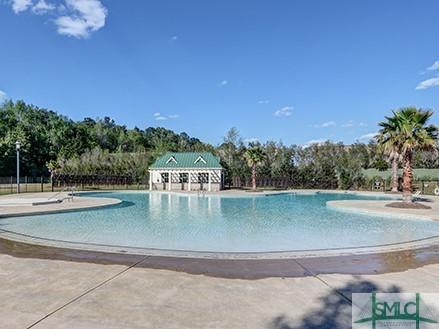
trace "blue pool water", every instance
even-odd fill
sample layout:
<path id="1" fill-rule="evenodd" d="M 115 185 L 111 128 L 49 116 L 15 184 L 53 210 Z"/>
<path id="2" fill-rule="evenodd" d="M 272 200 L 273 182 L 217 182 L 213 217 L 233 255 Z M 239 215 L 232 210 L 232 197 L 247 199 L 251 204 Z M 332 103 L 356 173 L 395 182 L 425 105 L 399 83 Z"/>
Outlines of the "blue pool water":
<path id="1" fill-rule="evenodd" d="M 0 219 L 0 229 L 45 238 L 74 242 L 148 248 L 205 251 L 228 251 L 243 252 L 284 251 L 367 246 L 401 242 L 439 235 L 439 222 L 415 219 L 386 218 L 338 211 L 326 207 L 326 201 L 331 200 L 360 199 L 377 199 L 372 197 L 343 194 L 330 194 L 302 195 L 285 194 L 268 196 L 242 197 L 230 197 L 208 196 L 204 197 L 154 193 L 94 193 L 87 195 L 99 197 L 114 197 L 123 200 L 124 204 L 98 209 L 43 215 Z"/>

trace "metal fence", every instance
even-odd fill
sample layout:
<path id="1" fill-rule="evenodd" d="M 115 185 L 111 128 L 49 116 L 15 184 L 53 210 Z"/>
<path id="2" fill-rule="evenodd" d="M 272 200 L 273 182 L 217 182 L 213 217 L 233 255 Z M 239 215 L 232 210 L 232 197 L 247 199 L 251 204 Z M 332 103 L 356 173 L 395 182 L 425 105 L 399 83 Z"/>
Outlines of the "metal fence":
<path id="1" fill-rule="evenodd" d="M 134 190 L 132 189 L 144 190 L 149 188 L 149 183 L 147 178 L 134 181 L 131 176 L 120 176 L 98 175 L 58 175 L 54 177 L 53 182 L 54 188 L 75 187 L 79 190 L 102 190 L 127 189 Z"/>
<path id="2" fill-rule="evenodd" d="M 50 182 L 50 178 L 46 177 L 30 177 L 24 176 L 26 177 L 20 177 L 20 193 L 35 192 L 45 192 L 52 191 L 52 186 Z M 17 179 L 14 175 L 9 177 L 0 177 L 0 194 L 7 194 L 16 193 L 17 189 Z"/>
<path id="3" fill-rule="evenodd" d="M 439 190 L 439 180 L 413 180 L 413 191 L 419 191 L 425 195 L 436 195 Z M 390 191 L 392 189 L 392 185 L 390 179 L 384 180 L 376 179 L 378 180 L 370 180 L 369 182 L 370 186 L 366 186 L 365 189 L 369 189 L 373 191 L 377 191 L 386 192 Z M 398 189 L 401 193 L 402 190 L 402 183 L 400 180 Z"/>
<path id="4" fill-rule="evenodd" d="M 307 181 L 301 179 L 289 177 L 256 177 L 256 186 L 261 188 L 284 189 L 292 188 L 299 189 L 337 189 L 337 184 L 334 182 L 329 180 L 327 181 L 307 180 Z M 252 187 L 252 181 L 251 177 L 233 177 L 231 184 L 228 185 L 229 188 L 248 188 Z"/>
<path id="5" fill-rule="evenodd" d="M 73 175 L 61 175 L 54 177 L 53 185 L 49 177 L 20 177 L 20 193 L 59 191 L 66 187 L 75 187 L 79 190 L 109 190 L 120 189 L 143 190 L 149 189 L 148 178 L 138 181 L 134 181 L 130 176 Z M 326 182 L 310 181 L 304 182 L 287 177 L 276 177 L 272 178 L 264 177 L 257 177 L 256 182 L 258 188 L 275 189 L 337 189 L 337 185 L 332 182 Z M 413 186 L 415 191 L 421 191 L 422 194 L 429 195 L 434 195 L 437 188 L 439 188 L 439 180 L 415 180 Z M 16 176 L 10 176 L 8 177 L 0 177 L 0 194 L 12 194 L 17 192 Z M 370 181 L 363 186 L 361 190 L 378 191 L 386 192 L 391 190 L 391 183 L 384 180 L 378 181 Z M 252 184 L 251 178 L 246 178 L 234 177 L 230 183 L 225 187 L 234 188 L 251 188 Z"/>
<path id="6" fill-rule="evenodd" d="M 143 190 L 150 188 L 147 180 L 133 181 L 132 177 L 126 176 L 80 175 L 60 175 L 53 178 L 53 185 L 50 177 L 20 177 L 20 193 L 61 191 L 64 187 L 74 187 L 78 190 L 99 190 L 132 189 Z M 17 184 L 15 175 L 8 177 L 0 177 L 0 194 L 11 194 L 17 192 Z"/>
<path id="7" fill-rule="evenodd" d="M 434 192 L 438 192 L 439 184 L 439 180 L 423 180 L 419 181 L 414 182 L 414 186 L 416 190 L 420 190 L 422 194 L 431 195 L 435 195 L 436 193 Z"/>
<path id="8" fill-rule="evenodd" d="M 325 182 L 319 181 L 304 181 L 287 177 L 275 177 L 271 178 L 263 177 L 256 177 L 256 184 L 258 188 L 277 189 L 337 189 L 338 187 L 336 183 L 332 181 Z M 422 194 L 429 195 L 435 195 L 436 188 L 439 188 L 439 180 L 415 180 L 413 183 L 413 191 L 421 191 Z M 375 180 L 367 180 L 358 190 L 389 192 L 391 189 L 391 185 L 389 181 L 383 180 Z M 233 177 L 232 182 L 226 186 L 230 188 L 252 188 L 252 180 L 248 177 L 243 178 L 239 177 Z"/>

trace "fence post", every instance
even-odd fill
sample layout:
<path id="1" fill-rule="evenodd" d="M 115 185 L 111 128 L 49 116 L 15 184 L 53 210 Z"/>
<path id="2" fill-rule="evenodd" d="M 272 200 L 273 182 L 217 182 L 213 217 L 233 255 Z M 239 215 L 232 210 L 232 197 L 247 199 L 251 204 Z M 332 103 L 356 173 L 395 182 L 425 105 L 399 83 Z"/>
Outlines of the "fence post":
<path id="1" fill-rule="evenodd" d="M 43 178 L 41 175 L 40 179 L 41 187 L 41 192 L 44 192 L 44 187 Z"/>
<path id="2" fill-rule="evenodd" d="M 11 175 L 10 180 L 10 185 L 11 195 L 13 192 L 13 178 Z"/>

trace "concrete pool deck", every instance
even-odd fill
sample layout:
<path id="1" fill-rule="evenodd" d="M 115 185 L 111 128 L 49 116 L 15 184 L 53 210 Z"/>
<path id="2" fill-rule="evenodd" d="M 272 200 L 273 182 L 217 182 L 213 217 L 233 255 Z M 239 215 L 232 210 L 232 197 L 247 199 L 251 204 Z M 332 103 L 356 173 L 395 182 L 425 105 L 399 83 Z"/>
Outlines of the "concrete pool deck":
<path id="1" fill-rule="evenodd" d="M 432 208 L 430 209 L 407 209 L 386 207 L 386 204 L 391 203 L 387 200 L 346 200 L 328 201 L 326 206 L 342 211 L 359 212 L 371 215 L 379 215 L 399 217 L 406 218 L 439 220 L 439 197 L 427 196 L 422 198 L 429 201 L 420 201 L 419 203 Z"/>
<path id="2" fill-rule="evenodd" d="M 0 218 L 5 217 L 20 216 L 40 214 L 86 209 L 90 209 L 119 204 L 122 201 L 112 198 L 96 198 L 84 196 L 74 196 L 73 200 L 67 200 L 68 194 L 67 192 L 58 193 L 54 192 L 46 192 L 42 193 L 30 193 L 6 195 L 0 196 Z M 33 202 L 39 202 L 53 198 L 65 199 L 63 202 L 40 205 L 32 205 Z"/>
<path id="3" fill-rule="evenodd" d="M 348 275 L 335 269 L 340 267 L 330 259 L 325 262 L 326 271 L 320 272 L 316 267 L 320 262 L 290 260 L 290 268 L 296 268 L 296 275 L 272 277 L 249 277 L 245 279 L 236 279 L 189 273 L 151 267 L 151 258 L 122 255 L 119 262 L 101 260 L 94 262 L 91 255 L 87 261 L 76 259 L 77 255 L 67 253 L 65 258 L 44 259 L 37 256 L 50 250 L 25 250 L 32 247 L 1 241 L 0 246 L 0 297 L 3 302 L 0 311 L 1 329 L 30 328 L 46 329 L 61 328 L 113 329 L 120 328 L 138 329 L 142 328 L 199 329 L 213 328 L 228 329 L 294 329 L 351 328 L 351 293 L 356 292 L 439 292 L 439 264 L 428 263 L 438 261 L 439 253 L 437 249 L 422 253 L 398 253 L 383 255 L 380 261 L 395 272 L 383 274 L 370 274 L 381 273 L 379 264 L 363 266 L 361 259 L 344 260 L 354 271 Z M 215 268 L 227 273 L 227 264 L 215 264 Z M 281 271 L 283 266 L 273 262 L 264 266 L 277 268 Z M 243 265 L 242 270 L 252 274 L 251 265 Z M 416 268 L 403 268 L 412 263 Z"/>

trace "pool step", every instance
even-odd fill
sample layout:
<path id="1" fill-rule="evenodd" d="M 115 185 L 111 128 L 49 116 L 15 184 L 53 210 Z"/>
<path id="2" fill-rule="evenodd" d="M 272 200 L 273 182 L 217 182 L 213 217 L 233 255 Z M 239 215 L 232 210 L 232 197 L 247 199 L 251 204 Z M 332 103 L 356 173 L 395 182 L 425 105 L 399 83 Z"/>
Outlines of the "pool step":
<path id="1" fill-rule="evenodd" d="M 56 200 L 39 201 L 35 202 L 32 203 L 32 206 L 46 205 L 51 204 L 61 203 L 64 200 L 58 199 L 54 199 Z"/>

